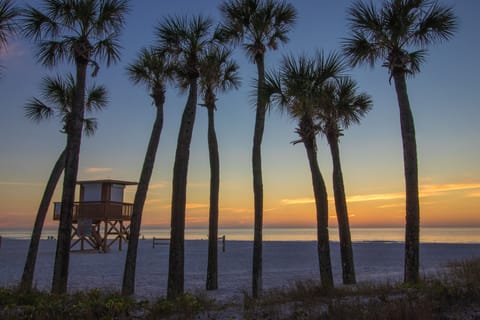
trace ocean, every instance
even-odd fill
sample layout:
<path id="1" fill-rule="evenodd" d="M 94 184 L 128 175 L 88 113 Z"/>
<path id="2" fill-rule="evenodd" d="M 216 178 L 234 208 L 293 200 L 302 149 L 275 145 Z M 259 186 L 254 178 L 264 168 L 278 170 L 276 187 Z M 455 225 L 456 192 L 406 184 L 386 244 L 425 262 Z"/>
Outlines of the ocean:
<path id="1" fill-rule="evenodd" d="M 464 228 L 450 227 L 446 228 L 432 227 L 422 227 L 420 234 L 420 239 L 422 243 L 480 243 L 480 228 Z M 352 242 L 368 242 L 372 241 L 391 242 L 402 242 L 404 239 L 404 229 L 391 227 L 389 228 L 351 228 Z M 316 241 L 316 228 L 282 228 L 264 227 L 264 241 Z M 219 236 L 225 235 L 227 240 L 234 240 L 249 241 L 253 240 L 253 228 L 219 228 Z M 156 237 L 168 238 L 170 234 L 169 228 L 158 226 L 142 226 L 140 238 L 150 239 Z M 31 229 L 23 228 L 0 228 L 0 236 L 7 238 L 18 239 L 29 239 L 31 235 Z M 190 240 L 203 239 L 207 239 L 208 235 L 208 228 L 187 228 L 185 232 L 185 237 Z M 57 227 L 45 227 L 42 233 L 42 239 L 46 239 L 52 236 L 56 238 L 57 234 Z M 331 241 L 339 241 L 338 229 L 332 226 L 329 231 Z"/>

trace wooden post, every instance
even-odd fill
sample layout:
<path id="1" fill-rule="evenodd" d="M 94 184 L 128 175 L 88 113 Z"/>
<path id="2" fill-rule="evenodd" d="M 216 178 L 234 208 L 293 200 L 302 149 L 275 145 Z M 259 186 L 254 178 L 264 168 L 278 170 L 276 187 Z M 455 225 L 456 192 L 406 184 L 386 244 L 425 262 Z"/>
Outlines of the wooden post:
<path id="1" fill-rule="evenodd" d="M 226 236 L 224 235 L 220 238 L 222 238 L 222 252 L 225 252 Z"/>

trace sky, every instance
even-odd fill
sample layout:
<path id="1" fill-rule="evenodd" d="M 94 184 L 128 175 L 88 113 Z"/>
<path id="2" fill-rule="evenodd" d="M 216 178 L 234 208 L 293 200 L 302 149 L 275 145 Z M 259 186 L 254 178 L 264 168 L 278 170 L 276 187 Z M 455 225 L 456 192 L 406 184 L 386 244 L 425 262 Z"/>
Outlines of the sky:
<path id="1" fill-rule="evenodd" d="M 480 43 L 478 39 L 480 2 L 476 0 L 446 1 L 441 2 L 453 6 L 459 22 L 458 30 L 450 41 L 432 46 L 419 74 L 408 80 L 408 92 L 415 119 L 419 169 L 421 226 L 480 226 L 480 125 L 480 109 L 478 100 L 480 65 Z M 97 78 L 88 78 L 88 84 L 101 84 L 108 88 L 109 103 L 107 109 L 94 114 L 98 122 L 98 129 L 94 137 L 83 137 L 78 180 L 113 179 L 138 181 L 155 114 L 151 99 L 146 88 L 132 84 L 128 79 L 125 69 L 136 57 L 141 48 L 155 43 L 155 27 L 167 16 L 203 14 L 218 22 L 220 0 L 180 0 L 176 1 L 134 0 L 126 20 L 126 26 L 121 36 L 121 62 L 112 66 L 102 65 Z M 0 53 L 0 64 L 4 66 L 0 83 L 0 228 L 31 227 L 46 182 L 53 166 L 65 144 L 65 136 L 57 119 L 36 124 L 25 117 L 23 107 L 29 98 L 39 97 L 41 78 L 73 71 L 73 67 L 65 64 L 55 69 L 46 69 L 35 60 L 33 43 L 18 36 L 10 40 L 7 50 Z M 363 65 L 348 72 L 358 83 L 360 91 L 370 94 L 373 100 L 373 108 L 360 124 L 349 128 L 341 139 L 340 150 L 351 226 L 356 227 L 402 227 L 405 222 L 405 204 L 402 147 L 397 99 L 386 69 L 379 65 L 373 68 Z M 253 198 L 251 155 L 255 114 L 253 103 L 253 84 L 256 77 L 256 67 L 247 59 L 242 48 L 235 48 L 234 58 L 240 66 L 241 88 L 218 96 L 216 124 L 220 156 L 220 227 L 251 227 L 253 223 Z M 304 147 L 300 144 L 294 145 L 296 122 L 272 107 L 267 117 L 262 147 L 264 195 L 264 225 L 271 227 L 313 227 L 316 223 L 311 177 Z M 327 52 L 340 49 L 341 40 L 348 35 L 347 10 L 352 1 L 331 1 L 301 0 L 292 2 L 298 11 L 298 21 L 289 36 L 289 42 L 266 54 L 266 68 L 272 71 L 279 63 L 283 55 L 314 54 L 318 49 Z M 173 164 L 180 120 L 187 97 L 170 85 L 165 104 L 165 121 L 142 221 L 144 225 L 169 226 Z M 201 227 L 208 224 L 209 170 L 206 110 L 199 105 L 191 147 L 187 195 L 187 227 Z M 333 200 L 331 156 L 326 140 L 319 136 L 317 140 L 319 165 L 326 183 L 329 196 L 329 222 L 332 227 L 337 226 Z M 135 186 L 126 189 L 125 202 L 133 202 Z M 45 225 L 55 226 L 52 205 Z M 23 0 L 15 3 L 37 6 L 41 2 Z M 54 195 L 54 202 L 61 199 L 61 182 Z"/>

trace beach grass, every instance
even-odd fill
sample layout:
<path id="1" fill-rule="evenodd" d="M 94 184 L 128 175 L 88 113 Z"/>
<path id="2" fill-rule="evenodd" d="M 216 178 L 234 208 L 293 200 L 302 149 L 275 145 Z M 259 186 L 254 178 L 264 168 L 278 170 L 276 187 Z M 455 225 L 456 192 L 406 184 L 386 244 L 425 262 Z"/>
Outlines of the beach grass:
<path id="1" fill-rule="evenodd" d="M 186 293 L 172 302 L 162 297 L 150 300 L 139 300 L 123 297 L 118 293 L 96 289 L 63 295 L 54 295 L 40 291 L 22 292 L 14 288 L 0 288 L 0 319 L 7 319 L 207 319 L 211 320 L 218 319 L 299 319 L 304 320 L 319 319 L 480 319 L 480 258 L 451 263 L 446 270 L 427 277 L 415 285 L 406 285 L 399 283 L 363 283 L 352 286 L 344 286 L 329 290 L 322 289 L 318 282 L 312 281 L 297 282 L 290 286 L 265 291 L 260 298 L 255 299 L 245 292 L 242 301 L 217 301 L 202 293 L 198 294 Z"/>

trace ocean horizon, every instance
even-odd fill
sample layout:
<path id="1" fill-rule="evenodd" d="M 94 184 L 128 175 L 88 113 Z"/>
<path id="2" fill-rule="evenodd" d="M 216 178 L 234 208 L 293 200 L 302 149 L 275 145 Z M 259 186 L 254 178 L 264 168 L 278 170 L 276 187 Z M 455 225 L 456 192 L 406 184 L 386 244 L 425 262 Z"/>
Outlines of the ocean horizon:
<path id="1" fill-rule="evenodd" d="M 480 227 L 422 227 L 420 231 L 420 242 L 425 243 L 480 243 Z M 351 232 L 352 242 L 368 242 L 372 241 L 393 242 L 404 242 L 404 228 L 398 227 L 352 227 Z M 305 228 L 285 227 L 265 227 L 263 234 L 264 241 L 316 241 L 316 227 Z M 238 228 L 229 227 L 227 228 L 219 228 L 219 236 L 225 235 L 227 240 L 244 241 L 253 241 L 253 227 L 248 228 L 244 227 Z M 170 237 L 170 229 L 162 226 L 142 226 L 139 238 L 152 239 L 153 237 L 166 238 Z M 31 236 L 32 229 L 23 227 L 21 228 L 0 228 L 0 234 L 3 238 L 20 239 L 29 239 Z M 192 227 L 185 229 L 185 238 L 188 240 L 204 240 L 208 238 L 208 228 L 204 227 Z M 47 239 L 51 237 L 57 238 L 58 227 L 45 227 L 42 232 L 42 239 Z M 338 230 L 335 226 L 329 228 L 330 241 L 339 242 Z"/>

